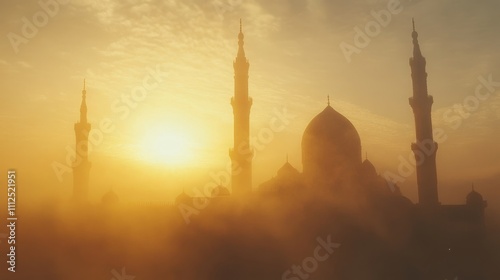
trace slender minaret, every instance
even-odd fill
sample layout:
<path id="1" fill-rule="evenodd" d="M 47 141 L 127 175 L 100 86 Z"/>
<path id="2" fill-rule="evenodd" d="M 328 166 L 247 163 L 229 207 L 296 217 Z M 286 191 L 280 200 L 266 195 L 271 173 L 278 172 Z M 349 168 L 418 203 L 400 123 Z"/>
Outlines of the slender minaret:
<path id="1" fill-rule="evenodd" d="M 249 67 L 249 63 L 245 55 L 244 46 L 244 36 L 242 30 L 242 24 L 240 19 L 239 47 L 238 54 L 233 64 L 234 70 L 234 96 L 231 100 L 231 104 L 233 108 L 234 120 L 234 146 L 230 151 L 230 157 L 232 161 L 232 188 L 233 194 L 243 196 L 252 192 L 252 164 L 253 152 L 250 147 L 249 139 L 250 121 L 249 117 L 252 104 L 252 100 L 249 96 L 248 91 Z"/>
<path id="2" fill-rule="evenodd" d="M 432 206 L 439 205 L 437 186 L 436 153 L 438 147 L 437 143 L 433 140 L 431 109 L 433 102 L 433 97 L 428 95 L 427 88 L 426 60 L 422 55 L 418 41 L 418 34 L 415 30 L 415 24 L 413 20 L 413 30 L 412 34 L 414 47 L 413 52 L 413 57 L 410 59 L 411 73 L 413 85 L 413 97 L 408 98 L 414 114 L 416 131 L 416 142 L 412 143 L 411 147 L 415 155 L 417 166 L 417 179 L 419 200 L 419 204 L 423 206 Z"/>
<path id="3" fill-rule="evenodd" d="M 82 101 L 80 109 L 80 122 L 75 123 L 74 127 L 76 139 L 76 144 L 75 148 L 76 152 L 76 156 L 73 165 L 73 198 L 78 202 L 83 202 L 87 201 L 89 178 L 89 173 L 91 164 L 88 160 L 88 137 L 91 127 L 90 123 L 88 123 L 87 118 L 86 91 L 85 79 L 82 94 Z"/>

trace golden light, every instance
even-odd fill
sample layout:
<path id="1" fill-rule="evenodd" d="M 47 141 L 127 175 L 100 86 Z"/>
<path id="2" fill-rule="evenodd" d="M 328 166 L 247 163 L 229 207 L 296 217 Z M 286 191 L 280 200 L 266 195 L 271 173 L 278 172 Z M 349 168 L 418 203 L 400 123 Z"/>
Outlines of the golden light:
<path id="1" fill-rule="evenodd" d="M 140 144 L 140 154 L 143 160 L 160 164 L 164 164 L 174 166 L 184 165 L 188 164 L 193 160 L 194 152 L 194 144 L 189 134 L 185 131 L 170 127 L 158 127 L 147 131 L 143 134 L 143 138 Z"/>

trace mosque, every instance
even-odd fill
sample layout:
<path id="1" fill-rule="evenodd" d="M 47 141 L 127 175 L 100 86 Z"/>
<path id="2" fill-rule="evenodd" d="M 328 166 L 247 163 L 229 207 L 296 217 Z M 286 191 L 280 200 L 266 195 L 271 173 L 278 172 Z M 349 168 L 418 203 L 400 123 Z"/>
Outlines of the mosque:
<path id="1" fill-rule="evenodd" d="M 401 194 L 397 185 L 390 184 L 381 176 L 377 174 L 375 166 L 367 159 L 362 160 L 361 139 L 354 125 L 344 116 L 333 108 L 328 99 L 328 106 L 310 121 L 303 134 L 302 141 L 302 173 L 293 167 L 288 161 L 278 170 L 276 176 L 258 187 L 257 192 L 261 194 L 276 194 L 289 192 L 300 189 L 311 189 L 339 194 L 351 186 L 360 186 L 373 185 L 372 189 L 376 189 L 397 195 L 403 201 L 413 204 Z M 473 189 L 467 196 L 465 205 L 441 205 L 438 199 L 436 156 L 438 145 L 433 139 L 431 112 L 434 97 L 428 94 L 427 85 L 426 60 L 420 49 L 417 33 L 413 22 L 413 55 L 410 59 L 411 74 L 413 85 L 413 95 L 408 99 L 415 117 L 416 141 L 410 145 L 418 163 L 417 168 L 418 203 L 414 206 L 423 209 L 437 209 L 447 216 L 475 216 L 482 221 L 486 202 L 480 194 Z M 234 145 L 229 152 L 233 166 L 240 171 L 232 175 L 231 193 L 227 188 L 220 186 L 220 191 L 213 192 L 214 196 L 248 196 L 252 194 L 252 157 L 250 145 L 250 111 L 253 101 L 248 92 L 249 64 L 244 51 L 244 35 L 240 24 L 240 32 L 238 36 L 238 51 L 234 63 L 234 96 L 231 100 L 234 117 Z M 191 198 L 183 192 L 176 201 L 188 202 Z"/>
<path id="2" fill-rule="evenodd" d="M 439 202 L 436 157 L 438 145 L 433 139 L 431 112 L 433 97 L 428 94 L 427 85 L 426 60 L 421 51 L 418 40 L 418 34 L 413 23 L 413 54 L 409 61 L 414 94 L 408 99 L 415 117 L 416 141 L 410 145 L 418 163 L 416 168 L 418 195 L 418 203 L 415 204 L 401 194 L 397 185 L 390 184 L 378 174 L 374 165 L 368 159 L 362 160 L 361 139 L 354 125 L 344 116 L 332 107 L 329 101 L 326 107 L 310 121 L 302 136 L 302 173 L 287 161 L 277 172 L 276 176 L 260 185 L 257 189 L 252 190 L 252 155 L 250 145 L 250 113 L 253 101 L 249 94 L 248 85 L 250 65 L 244 50 L 244 35 L 240 24 L 237 56 L 233 63 L 234 71 L 234 95 L 231 99 L 234 117 L 234 145 L 228 152 L 235 171 L 232 175 L 231 191 L 221 185 L 212 191 L 212 200 L 221 202 L 250 197 L 262 201 L 276 199 L 282 204 L 292 204 L 306 197 L 318 202 L 314 207 L 335 213 L 321 199 L 330 198 L 334 201 L 347 201 L 368 205 L 360 215 L 382 221 L 392 233 L 388 235 L 394 240 L 401 240 L 400 253 L 390 260 L 399 261 L 399 256 L 411 251 L 408 263 L 400 263 L 401 270 L 410 275 L 421 275 L 412 279 L 453 279 L 454 275 L 460 275 L 462 279 L 484 279 L 482 265 L 477 256 L 484 254 L 481 240 L 485 232 L 484 214 L 486 202 L 480 194 L 473 189 L 467 196 L 463 205 L 444 205 Z M 74 166 L 74 195 L 76 200 L 85 202 L 88 191 L 88 178 L 91 165 L 87 158 L 87 150 L 81 150 L 82 161 Z M 76 142 L 77 146 L 87 142 L 90 125 L 87 121 L 85 98 L 86 92 L 84 87 L 79 122 L 75 124 Z M 374 272 L 377 268 L 369 262 L 360 263 L 359 259 L 349 259 L 349 255 L 342 255 L 344 274 L 354 275 L 360 271 L 357 267 L 371 267 Z M 350 254 L 366 255 L 374 243 L 363 248 L 355 247 L 359 240 L 360 230 L 356 229 L 343 240 L 343 246 L 347 248 L 352 240 Z M 176 205 L 193 205 L 195 198 L 183 192 L 176 199 Z M 114 192 L 107 193 L 102 200 L 115 203 L 118 199 Z M 325 227 L 347 228 L 347 226 L 332 222 Z M 365 279 L 361 277 L 347 279 Z"/>

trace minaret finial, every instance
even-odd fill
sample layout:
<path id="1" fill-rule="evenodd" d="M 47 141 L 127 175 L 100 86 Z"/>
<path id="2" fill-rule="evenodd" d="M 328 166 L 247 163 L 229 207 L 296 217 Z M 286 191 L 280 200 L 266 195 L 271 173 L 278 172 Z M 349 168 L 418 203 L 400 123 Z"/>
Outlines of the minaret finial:
<path id="1" fill-rule="evenodd" d="M 242 19 L 240 19 L 240 31 L 238 35 L 238 44 L 239 46 L 238 53 L 237 57 L 240 57 L 244 59 L 242 60 L 247 60 L 245 59 L 244 42 L 244 35 L 242 31 Z"/>
<path id="2" fill-rule="evenodd" d="M 87 123 L 87 114 L 86 95 L 86 80 L 84 79 L 82 94 L 82 100 L 80 108 L 80 122 L 83 123 Z"/>
<path id="3" fill-rule="evenodd" d="M 327 104 L 329 107 L 331 103 L 330 102 L 330 95 L 327 95 Z"/>
<path id="4" fill-rule="evenodd" d="M 414 53 L 414 58 L 417 57 L 422 57 L 421 51 L 420 48 L 418 41 L 418 34 L 415 27 L 415 22 L 413 18 L 412 19 L 413 30 L 412 35 L 414 48 L 413 55 Z"/>

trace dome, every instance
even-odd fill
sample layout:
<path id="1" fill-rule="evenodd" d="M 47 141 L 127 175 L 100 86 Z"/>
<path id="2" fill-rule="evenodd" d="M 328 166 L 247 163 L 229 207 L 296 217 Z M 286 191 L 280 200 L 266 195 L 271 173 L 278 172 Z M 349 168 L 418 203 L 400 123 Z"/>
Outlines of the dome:
<path id="1" fill-rule="evenodd" d="M 175 200 L 175 204 L 189 204 L 192 200 L 192 198 L 187 194 L 186 194 L 184 190 L 180 195 L 177 196 Z"/>
<path id="2" fill-rule="evenodd" d="M 216 187 L 212 190 L 211 195 L 213 197 L 217 197 L 230 196 L 230 193 L 228 189 L 222 186 L 217 186 L 219 187 Z"/>
<path id="3" fill-rule="evenodd" d="M 289 176 L 300 176 L 300 172 L 296 169 L 288 162 L 286 162 L 278 171 L 277 173 L 278 177 Z"/>
<path id="4" fill-rule="evenodd" d="M 484 201 L 482 195 L 474 190 L 473 190 L 467 195 L 466 200 L 466 204 L 471 205 L 483 205 L 484 203 Z"/>
<path id="5" fill-rule="evenodd" d="M 302 142 L 302 159 L 304 176 L 309 178 L 316 177 L 321 181 L 327 177 L 336 176 L 331 173 L 344 173 L 358 168 L 361 163 L 361 143 L 359 135 L 352 123 L 345 117 L 328 105 L 323 111 L 313 118 L 307 127 L 303 135 Z"/>
<path id="6" fill-rule="evenodd" d="M 118 203 L 119 201 L 118 195 L 112 190 L 109 190 L 102 198 L 102 203 L 108 205 Z"/>
<path id="7" fill-rule="evenodd" d="M 376 177 L 377 173 L 376 170 L 373 164 L 367 159 L 363 161 L 362 165 L 362 169 L 365 175 L 369 175 L 373 176 L 374 174 Z"/>

